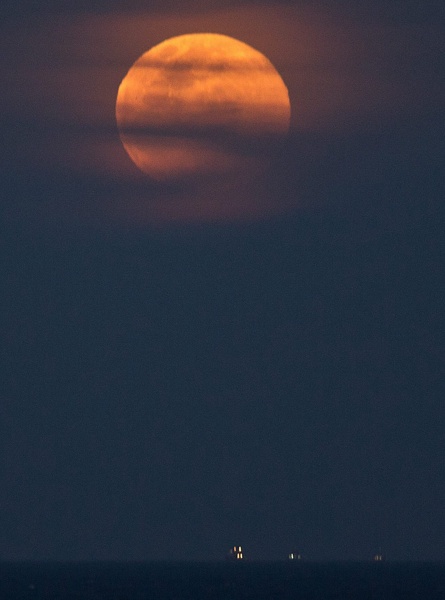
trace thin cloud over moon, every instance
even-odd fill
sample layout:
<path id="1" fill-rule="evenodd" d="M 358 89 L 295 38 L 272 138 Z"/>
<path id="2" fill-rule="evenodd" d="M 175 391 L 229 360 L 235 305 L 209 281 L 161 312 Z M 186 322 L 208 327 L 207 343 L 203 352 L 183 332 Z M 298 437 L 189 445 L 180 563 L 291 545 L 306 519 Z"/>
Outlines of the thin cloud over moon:
<path id="1" fill-rule="evenodd" d="M 443 39 L 436 23 L 413 24 L 355 20 L 344 15 L 339 20 L 306 6 L 292 7 L 282 2 L 273 6 L 245 5 L 216 10 L 197 10 L 192 14 L 152 13 L 146 10 L 118 13 L 60 15 L 50 19 L 40 15 L 38 28 L 25 28 L 18 18 L 1 26 L 3 60 L 0 74 L 9 92 L 0 98 L 6 143 L 9 149 L 4 168 L 15 168 L 24 163 L 28 169 L 64 170 L 80 178 L 86 174 L 102 182 L 108 180 L 107 190 L 135 181 L 138 192 L 129 187 L 120 215 L 125 214 L 125 205 L 137 206 L 145 196 L 145 204 L 135 212 L 148 214 L 146 223 L 151 223 L 151 214 L 176 213 L 181 221 L 187 212 L 186 207 L 172 211 L 160 207 L 162 192 L 158 190 L 154 196 L 151 183 L 144 195 L 141 175 L 123 150 L 115 124 L 115 99 L 120 83 L 137 56 L 168 38 L 192 31 L 215 31 L 242 40 L 267 56 L 286 82 L 292 107 L 289 142 L 293 149 L 283 150 L 278 167 L 281 179 L 273 198 L 266 202 L 267 210 L 255 211 L 265 217 L 297 208 L 305 203 L 303 186 L 295 187 L 296 173 L 317 173 L 329 147 L 323 142 L 324 136 L 348 136 L 357 131 L 370 131 L 384 127 L 393 119 L 410 119 L 412 115 L 427 114 L 440 110 L 445 100 L 444 80 L 438 77 L 445 56 Z M 95 208 L 107 218 L 107 204 L 117 207 L 120 198 L 112 199 L 108 190 Z M 242 193 L 263 194 L 267 186 L 253 182 Z M 235 212 L 248 220 L 254 200 L 250 198 L 245 213 L 239 206 Z M 202 209 L 189 212 L 189 219 L 202 219 Z M 198 142 L 203 130 L 196 126 L 193 138 Z M 170 134 L 182 135 L 186 128 L 183 124 Z M 226 148 L 230 148 L 233 140 L 221 134 Z M 180 78 L 184 73 L 182 66 L 171 73 Z M 262 178 L 270 181 L 270 173 L 260 173 Z M 184 193 L 185 203 L 190 196 L 188 188 Z M 214 113 L 209 108 L 208 121 Z M 175 190 L 175 206 L 179 200 Z"/>
<path id="2" fill-rule="evenodd" d="M 155 179 L 169 180 L 186 177 L 201 177 L 214 172 L 230 176 L 233 171 L 247 170 L 245 138 L 253 152 L 247 157 L 249 162 L 256 158 L 255 141 L 266 135 L 269 139 L 269 150 L 273 149 L 272 138 L 285 136 L 289 127 L 290 107 L 288 92 L 280 76 L 267 58 L 259 52 L 241 41 L 220 34 L 201 33 L 184 35 L 168 39 L 143 54 L 130 69 L 119 87 L 116 104 L 116 117 L 123 145 L 134 163 L 143 171 Z M 223 142 L 226 138 L 231 140 L 231 149 Z"/>

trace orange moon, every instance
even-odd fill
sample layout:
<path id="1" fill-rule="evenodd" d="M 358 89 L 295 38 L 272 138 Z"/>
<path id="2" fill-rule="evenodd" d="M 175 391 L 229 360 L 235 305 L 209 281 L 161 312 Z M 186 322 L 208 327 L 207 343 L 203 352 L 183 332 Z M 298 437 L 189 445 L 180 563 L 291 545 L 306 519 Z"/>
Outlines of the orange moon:
<path id="1" fill-rule="evenodd" d="M 116 117 L 120 138 L 127 153 L 138 168 L 157 181 L 174 181 L 184 178 L 227 173 L 241 168 L 260 154 L 264 155 L 275 141 L 283 138 L 289 129 L 290 117 L 290 106 L 288 90 L 281 77 L 270 61 L 261 53 L 243 42 L 221 34 L 197 33 L 170 38 L 148 50 L 132 66 L 120 84 L 116 102 Z"/>

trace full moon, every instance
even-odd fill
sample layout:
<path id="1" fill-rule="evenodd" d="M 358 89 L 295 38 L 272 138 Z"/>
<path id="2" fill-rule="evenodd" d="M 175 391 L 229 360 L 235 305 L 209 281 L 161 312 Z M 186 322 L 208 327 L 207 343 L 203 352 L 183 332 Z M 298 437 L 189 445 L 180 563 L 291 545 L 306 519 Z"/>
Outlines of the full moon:
<path id="1" fill-rule="evenodd" d="M 223 175 L 238 169 L 268 152 L 276 142 L 286 136 L 290 121 L 290 105 L 288 91 L 280 75 L 270 61 L 261 53 L 243 42 L 221 34 L 197 33 L 170 38 L 148 50 L 132 66 L 120 84 L 116 102 L 116 119 L 121 140 L 127 153 L 138 168 L 155 180 L 171 181 L 208 175 Z"/>

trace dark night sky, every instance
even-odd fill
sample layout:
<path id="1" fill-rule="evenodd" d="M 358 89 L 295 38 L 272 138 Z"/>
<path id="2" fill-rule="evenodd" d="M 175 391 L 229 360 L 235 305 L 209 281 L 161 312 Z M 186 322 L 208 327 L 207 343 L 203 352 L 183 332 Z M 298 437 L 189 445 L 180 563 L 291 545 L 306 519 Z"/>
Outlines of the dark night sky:
<path id="1" fill-rule="evenodd" d="M 277 559 L 296 549 L 312 559 L 369 559 L 379 546 L 392 559 L 445 559 L 445 472 L 444 155 L 444 2 L 348 2 L 216 3 L 211 11 L 204 2 L 177 3 L 112 2 L 25 2 L 3 5 L 0 33 L 2 87 L 0 125 L 5 155 L 1 164 L 1 249 L 0 559 L 221 559 L 230 545 L 241 542 L 250 558 Z M 117 87 L 135 58 L 167 36 L 210 30 L 235 36 L 267 54 L 289 87 L 293 113 L 291 133 L 261 181 L 237 182 L 225 189 L 155 185 L 136 172 L 120 145 L 113 119 Z"/>

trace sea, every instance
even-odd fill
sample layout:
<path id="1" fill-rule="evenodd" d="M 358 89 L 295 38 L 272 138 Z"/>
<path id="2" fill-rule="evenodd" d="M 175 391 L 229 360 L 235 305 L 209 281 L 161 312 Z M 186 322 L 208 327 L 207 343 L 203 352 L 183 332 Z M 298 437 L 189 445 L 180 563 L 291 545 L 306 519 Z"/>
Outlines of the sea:
<path id="1" fill-rule="evenodd" d="M 333 600 L 366 599 L 423 600 L 445 600 L 445 563 L 393 563 L 389 562 L 375 563 L 314 563 L 295 561 L 270 563 L 239 561 L 235 563 L 182 563 L 176 562 L 122 563 L 0 563 L 0 600 L 168 600 Z"/>

